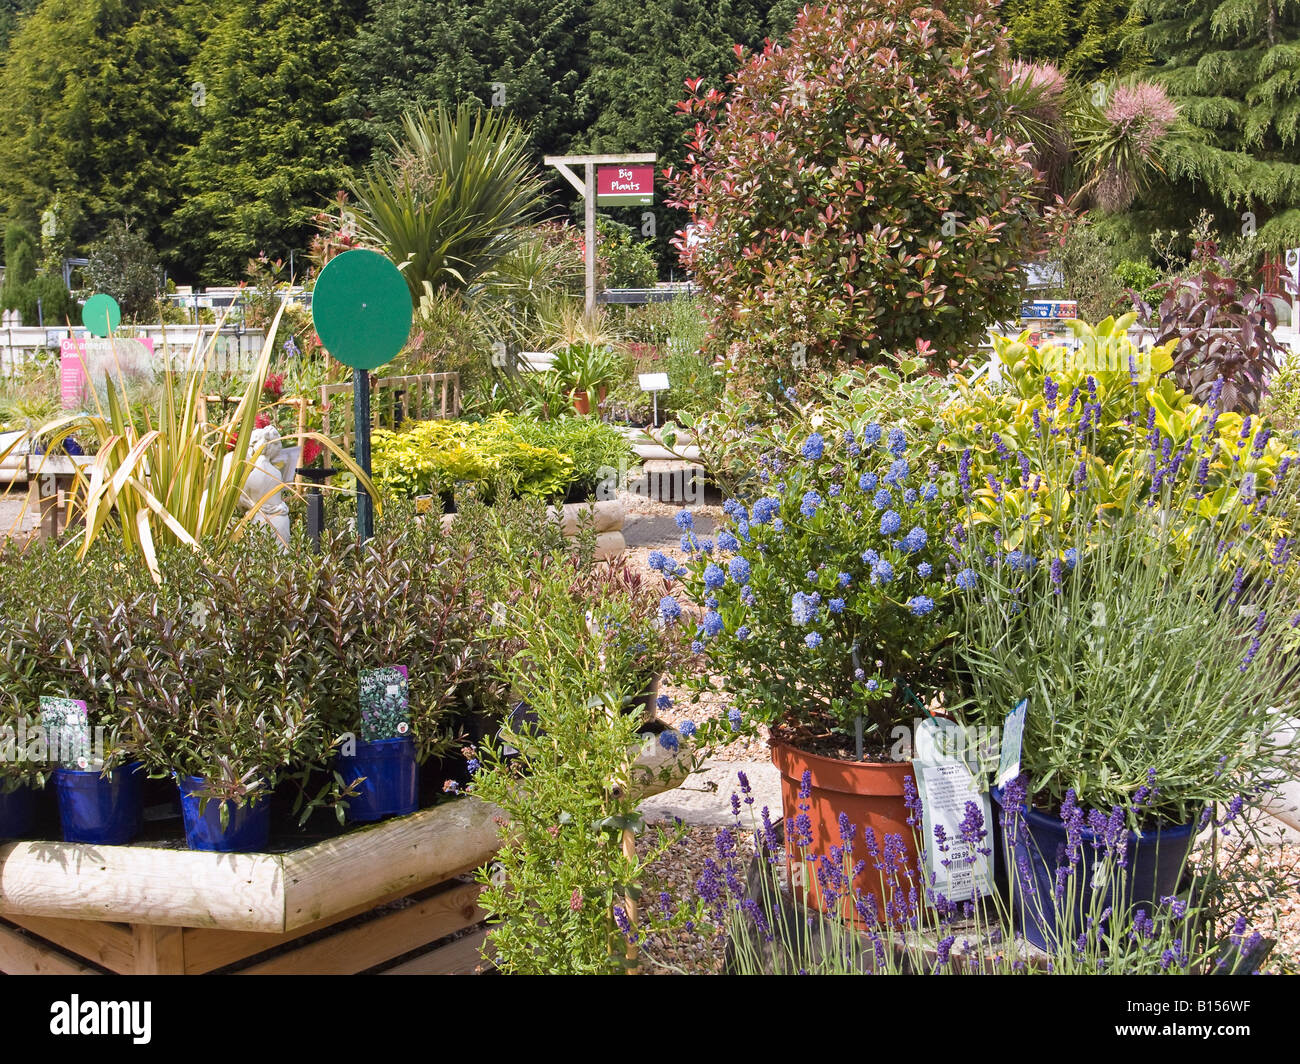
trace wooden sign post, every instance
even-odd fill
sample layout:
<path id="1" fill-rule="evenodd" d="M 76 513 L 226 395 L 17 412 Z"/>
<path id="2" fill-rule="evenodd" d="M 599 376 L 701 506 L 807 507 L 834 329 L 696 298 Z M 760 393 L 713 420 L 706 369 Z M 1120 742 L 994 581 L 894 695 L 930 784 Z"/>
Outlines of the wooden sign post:
<path id="1" fill-rule="evenodd" d="M 371 474 L 370 444 L 371 440 L 369 372 L 393 359 L 409 338 L 413 315 L 411 293 L 403 276 L 390 260 L 378 252 L 354 248 L 331 259 L 320 273 L 312 298 L 313 323 L 322 344 L 334 359 L 353 368 L 355 459 L 368 478 Z M 357 531 L 362 542 L 373 535 L 373 500 L 359 483 L 357 493 Z"/>
<path id="2" fill-rule="evenodd" d="M 606 197 L 598 195 L 596 166 L 626 166 L 630 164 L 654 164 L 657 157 L 653 152 L 616 155 L 544 156 L 545 164 L 557 168 L 584 200 L 585 214 L 585 306 L 589 311 L 595 307 L 595 210 L 599 198 L 603 201 Z M 643 189 L 646 176 L 643 168 L 632 166 L 633 174 L 626 182 L 636 188 L 610 190 L 608 194 L 610 202 L 643 204 L 652 202 L 652 172 L 648 175 L 651 179 L 650 190 Z M 585 177 L 579 178 L 570 167 L 580 165 L 585 167 Z M 610 180 L 620 183 L 616 174 Z"/>

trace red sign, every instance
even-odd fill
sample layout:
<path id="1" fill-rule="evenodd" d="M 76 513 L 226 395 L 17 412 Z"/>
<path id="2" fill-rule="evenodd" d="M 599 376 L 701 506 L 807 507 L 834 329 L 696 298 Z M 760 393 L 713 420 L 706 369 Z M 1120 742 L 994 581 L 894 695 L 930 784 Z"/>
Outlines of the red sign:
<path id="1" fill-rule="evenodd" d="M 654 165 L 611 165 L 596 168 L 597 205 L 649 205 L 653 203 Z"/>

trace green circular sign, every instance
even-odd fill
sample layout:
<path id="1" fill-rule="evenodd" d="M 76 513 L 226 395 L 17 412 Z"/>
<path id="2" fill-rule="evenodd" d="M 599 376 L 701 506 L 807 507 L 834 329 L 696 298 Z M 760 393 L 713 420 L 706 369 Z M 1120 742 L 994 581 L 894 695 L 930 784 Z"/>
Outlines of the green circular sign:
<path id="1" fill-rule="evenodd" d="M 312 295 L 312 313 L 314 326 L 323 345 L 333 358 L 356 369 L 372 370 L 391 360 L 406 343 L 411 329 L 413 311 L 410 290 L 400 271 L 383 255 L 372 250 L 354 249 L 343 253 L 330 260 L 321 272 Z"/>
<path id="2" fill-rule="evenodd" d="M 120 326 L 121 316 L 120 306 L 112 296 L 101 293 L 90 296 L 85 302 L 82 311 L 83 324 L 91 334 L 97 337 L 107 337 Z"/>

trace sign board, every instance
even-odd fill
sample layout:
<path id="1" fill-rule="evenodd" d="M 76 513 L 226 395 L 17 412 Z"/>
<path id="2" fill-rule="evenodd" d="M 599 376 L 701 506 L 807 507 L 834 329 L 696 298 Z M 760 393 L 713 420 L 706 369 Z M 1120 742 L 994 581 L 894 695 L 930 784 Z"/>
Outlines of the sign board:
<path id="1" fill-rule="evenodd" d="M 116 338 L 111 341 L 104 339 L 64 337 L 60 341 L 60 382 L 61 402 L 63 409 L 80 409 L 91 375 L 100 376 L 107 365 L 138 365 L 144 360 L 151 359 L 154 353 L 154 341 L 149 338 L 132 339 Z"/>
<path id="2" fill-rule="evenodd" d="M 1057 301 L 1035 300 L 1022 303 L 1021 314 L 1022 320 L 1035 319 L 1055 320 L 1074 319 L 1078 317 L 1078 306 L 1077 301 Z"/>
<path id="3" fill-rule="evenodd" d="M 602 206 L 618 206 L 649 205 L 653 203 L 654 165 L 630 165 L 603 166 L 597 167 L 596 178 L 597 191 L 596 204 Z"/>
<path id="4" fill-rule="evenodd" d="M 655 392 L 669 389 L 669 381 L 667 373 L 643 373 L 638 375 L 640 390 L 650 392 Z"/>

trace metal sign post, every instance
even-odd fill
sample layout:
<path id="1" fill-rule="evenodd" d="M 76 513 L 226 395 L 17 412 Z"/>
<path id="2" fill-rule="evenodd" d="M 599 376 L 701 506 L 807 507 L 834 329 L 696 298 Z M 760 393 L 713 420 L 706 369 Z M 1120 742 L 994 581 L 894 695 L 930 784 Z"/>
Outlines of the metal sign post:
<path id="1" fill-rule="evenodd" d="M 596 243 L 595 220 L 595 209 L 597 205 L 596 166 L 601 165 L 636 164 L 655 164 L 657 157 L 654 153 L 635 153 L 618 155 L 594 155 L 544 156 L 544 163 L 557 169 L 584 200 L 585 224 L 585 308 L 590 311 L 595 305 L 595 247 Z M 579 178 L 570 167 L 580 165 L 585 167 L 584 178 Z"/>
<path id="2" fill-rule="evenodd" d="M 369 371 L 391 360 L 406 343 L 414 316 L 409 286 L 394 264 L 379 252 L 354 248 L 331 259 L 321 273 L 313 293 L 312 308 L 313 323 L 323 346 L 333 358 L 353 368 L 355 461 L 368 478 L 371 474 L 370 445 L 370 400 Z M 359 483 L 357 491 L 357 532 L 362 542 L 373 534 L 373 500 Z"/>

